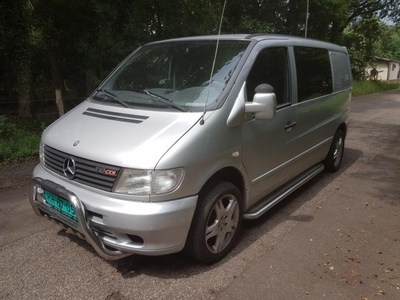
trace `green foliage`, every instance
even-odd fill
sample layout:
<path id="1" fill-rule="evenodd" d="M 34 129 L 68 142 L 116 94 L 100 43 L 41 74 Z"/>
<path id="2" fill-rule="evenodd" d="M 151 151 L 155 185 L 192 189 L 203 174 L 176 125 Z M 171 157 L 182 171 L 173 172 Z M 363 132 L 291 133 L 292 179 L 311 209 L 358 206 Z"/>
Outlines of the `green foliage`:
<path id="1" fill-rule="evenodd" d="M 273 33 L 273 25 L 268 23 L 267 22 L 253 19 L 249 16 L 245 14 L 242 18 L 240 25 L 238 28 L 238 31 L 241 32 L 262 33 Z"/>
<path id="2" fill-rule="evenodd" d="M 7 121 L 7 118 L 4 116 L 0 115 L 0 135 L 2 138 L 3 139 L 8 139 L 16 134 L 17 130 L 15 124 L 9 124 L 5 121 Z"/>
<path id="3" fill-rule="evenodd" d="M 382 35 L 380 37 L 381 42 L 377 45 L 377 49 L 378 55 L 379 57 L 392 58 L 390 59 L 400 60 L 400 25 L 396 26 L 385 26 L 383 29 Z"/>
<path id="4" fill-rule="evenodd" d="M 31 8 L 26 0 L 15 0 L 11 1 L 0 1 L 0 8 L 0 67 L 4 68 L 4 71 L 8 73 L 12 72 L 14 76 L 16 71 L 23 67 L 30 54 L 29 52 L 30 38 L 30 25 L 32 21 L 31 17 Z"/>
<path id="5" fill-rule="evenodd" d="M 375 57 L 381 57 L 395 59 L 400 59 L 400 26 L 389 26 L 376 17 L 369 17 L 356 21 L 344 31 L 344 43 L 348 49 L 353 70 L 354 79 L 361 80 L 365 79 L 365 67 L 372 64 L 375 61 Z"/>
<path id="6" fill-rule="evenodd" d="M 0 6 L 0 101 L 17 101 L 20 114 L 25 103 L 25 112 L 29 115 L 34 100 L 54 98 L 54 89 L 61 89 L 65 97 L 84 97 L 89 95 L 124 57 L 139 46 L 149 41 L 193 35 L 217 34 L 223 5 L 223 1 L 207 0 L 115 0 L 111 1 L 99 0 L 84 1 L 80 0 L 2 0 Z M 349 47 L 354 65 L 355 78 L 362 78 L 363 67 L 376 55 L 400 59 L 400 38 L 399 27 L 391 26 L 381 22 L 377 29 L 377 21 L 385 18 L 395 24 L 400 21 L 400 0 L 309 0 L 309 13 L 307 37 L 333 42 Z M 222 24 L 222 33 L 275 33 L 305 36 L 307 1 L 289 0 L 262 1 L 257 0 L 228 0 Z"/>
<path id="7" fill-rule="evenodd" d="M 373 62 L 376 56 L 379 56 L 379 50 L 387 26 L 376 17 L 371 17 L 369 18 L 361 19 L 356 22 L 347 28 L 344 33 L 344 42 L 349 52 L 354 79 L 361 80 L 365 79 L 365 67 Z"/>
<path id="8" fill-rule="evenodd" d="M 389 82 L 375 81 L 355 81 L 353 82 L 352 95 L 355 97 L 374 93 L 387 91 L 390 90 L 396 89 L 400 89 L 400 83 Z"/>
<path id="9" fill-rule="evenodd" d="M 31 132 L 26 124 L 25 125 L 12 120 L 8 120 L 5 116 L 0 116 L 0 166 L 11 163 L 19 162 L 24 161 L 30 158 L 39 156 L 38 155 L 40 139 L 40 133 L 36 132 Z"/>
<path id="10" fill-rule="evenodd" d="M 336 43 L 342 43 L 342 38 L 343 30 L 347 25 L 350 6 L 350 1 L 346 0 L 315 0 L 310 2 L 310 14 L 309 21 L 308 36 L 317 39 L 324 40 Z"/>

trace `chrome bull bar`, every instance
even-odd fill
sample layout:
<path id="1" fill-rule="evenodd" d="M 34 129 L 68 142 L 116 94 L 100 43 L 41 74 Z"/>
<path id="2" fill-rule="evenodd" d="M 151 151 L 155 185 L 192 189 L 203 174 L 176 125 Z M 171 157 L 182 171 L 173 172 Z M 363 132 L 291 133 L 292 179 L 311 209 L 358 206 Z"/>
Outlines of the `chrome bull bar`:
<path id="1" fill-rule="evenodd" d="M 75 194 L 64 187 L 54 182 L 37 177 L 33 178 L 29 195 L 29 201 L 35 212 L 38 216 L 47 217 L 57 223 L 64 229 L 71 228 L 73 233 L 82 238 L 83 237 L 95 250 L 100 256 L 108 260 L 116 260 L 133 254 L 131 253 L 127 253 L 117 250 L 112 250 L 106 247 L 99 239 L 89 225 L 89 221 L 86 216 L 84 205 Z M 51 208 L 44 200 L 44 192 L 45 190 L 50 192 L 55 195 L 69 201 L 76 212 L 77 222 L 58 212 Z"/>

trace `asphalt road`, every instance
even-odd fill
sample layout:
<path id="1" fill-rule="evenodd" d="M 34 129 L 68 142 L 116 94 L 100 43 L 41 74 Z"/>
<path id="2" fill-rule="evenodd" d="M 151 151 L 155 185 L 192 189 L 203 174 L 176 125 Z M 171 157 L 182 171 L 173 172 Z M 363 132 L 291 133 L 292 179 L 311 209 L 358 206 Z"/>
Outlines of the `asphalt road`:
<path id="1" fill-rule="evenodd" d="M 247 299 L 361 299 L 400 299 L 400 90 L 387 92 L 353 99 L 351 111 L 350 126 L 342 169 L 336 174 L 321 174 L 286 199 L 259 220 L 244 222 L 240 243 L 226 259 L 212 266 L 204 266 L 182 253 L 160 257 L 133 256 L 117 261 L 106 261 L 99 257 L 87 243 L 72 235 L 66 234 L 50 222 L 35 215 L 27 200 L 27 180 L 34 163 L 20 164 L 0 169 L 0 299 Z"/>

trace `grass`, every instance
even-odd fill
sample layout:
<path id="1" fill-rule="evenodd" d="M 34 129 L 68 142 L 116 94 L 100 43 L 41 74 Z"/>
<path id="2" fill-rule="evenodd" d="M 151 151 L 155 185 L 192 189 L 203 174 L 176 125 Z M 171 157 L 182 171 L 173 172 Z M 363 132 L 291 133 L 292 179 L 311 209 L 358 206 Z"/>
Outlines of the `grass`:
<path id="1" fill-rule="evenodd" d="M 17 118 L 9 119 L 4 116 L 0 115 L 0 167 L 7 164 L 26 161 L 38 157 L 39 147 L 41 132 L 45 129 L 46 125 L 50 123 L 49 120 L 45 121 L 27 119 L 23 120 Z M 379 81 L 353 81 L 353 96 L 358 96 L 395 89 L 400 89 L 400 82 L 396 83 L 391 83 Z"/>
<path id="2" fill-rule="evenodd" d="M 396 89 L 400 89 L 400 82 L 395 82 L 375 81 L 371 81 L 367 80 L 369 81 L 355 81 L 353 82 L 352 95 L 355 97 L 374 93 L 387 91 L 390 90 Z"/>
<path id="3" fill-rule="evenodd" d="M 41 132 L 43 131 L 44 124 L 38 125 L 36 122 L 28 121 L 29 120 L 21 121 L 17 119 L 10 120 L 4 116 L 0 116 L 0 167 L 7 164 L 26 161 L 35 157 L 38 157 Z"/>

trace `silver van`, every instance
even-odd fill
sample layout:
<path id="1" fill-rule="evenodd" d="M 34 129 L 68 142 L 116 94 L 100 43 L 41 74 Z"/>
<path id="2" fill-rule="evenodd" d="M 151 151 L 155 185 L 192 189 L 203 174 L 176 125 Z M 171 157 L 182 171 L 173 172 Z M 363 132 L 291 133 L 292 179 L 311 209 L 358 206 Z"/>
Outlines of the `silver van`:
<path id="1" fill-rule="evenodd" d="M 43 134 L 40 147 L 40 164 L 34 169 L 29 201 L 37 215 L 46 217 L 88 241 L 101 256 L 107 259 L 118 259 L 131 254 L 162 255 L 186 250 L 203 263 L 213 263 L 223 258 L 232 248 L 237 240 L 242 219 L 256 219 L 289 194 L 323 170 L 334 172 L 339 169 L 343 156 L 351 96 L 352 81 L 348 54 L 345 48 L 330 43 L 288 36 L 270 35 L 223 35 L 174 39 L 146 44 L 135 51 L 120 64 L 88 99 L 48 127 Z"/>

